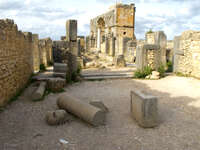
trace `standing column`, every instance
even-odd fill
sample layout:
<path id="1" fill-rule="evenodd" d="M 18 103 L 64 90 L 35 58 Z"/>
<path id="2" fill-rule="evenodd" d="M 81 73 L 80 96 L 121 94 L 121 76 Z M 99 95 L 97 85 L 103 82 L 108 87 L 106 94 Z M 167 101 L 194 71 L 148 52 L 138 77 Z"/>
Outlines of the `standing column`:
<path id="1" fill-rule="evenodd" d="M 101 49 L 101 29 L 99 27 L 98 29 L 97 42 L 97 48 L 99 52 Z"/>

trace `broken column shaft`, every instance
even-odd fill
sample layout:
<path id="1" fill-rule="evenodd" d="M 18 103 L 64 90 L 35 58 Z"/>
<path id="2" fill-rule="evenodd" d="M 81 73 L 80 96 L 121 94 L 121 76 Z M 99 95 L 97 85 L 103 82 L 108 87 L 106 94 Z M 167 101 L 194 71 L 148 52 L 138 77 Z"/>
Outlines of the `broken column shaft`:
<path id="1" fill-rule="evenodd" d="M 62 109 L 64 109 L 69 112 L 73 114 L 87 122 L 95 126 L 104 125 L 105 119 L 105 113 L 99 109 L 89 104 L 82 102 L 82 101 L 72 97 L 69 95 L 65 93 L 58 98 L 57 103 L 58 107 Z"/>

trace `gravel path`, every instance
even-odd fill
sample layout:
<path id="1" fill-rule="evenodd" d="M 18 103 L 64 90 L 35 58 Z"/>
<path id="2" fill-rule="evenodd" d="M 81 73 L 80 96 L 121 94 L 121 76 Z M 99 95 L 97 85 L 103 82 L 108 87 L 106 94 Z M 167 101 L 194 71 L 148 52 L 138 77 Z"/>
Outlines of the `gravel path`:
<path id="1" fill-rule="evenodd" d="M 44 101 L 38 102 L 31 102 L 29 99 L 32 88 L 30 86 L 23 95 L 15 102 L 8 106 L 6 110 L 0 113 L 0 150 L 86 150 L 200 150 L 200 81 L 192 78 L 188 78 L 172 76 L 159 80 L 112 80 L 85 82 L 77 83 L 71 86 L 66 87 L 66 91 L 75 97 L 87 102 L 94 99 L 102 100 L 108 107 L 110 111 L 107 115 L 107 121 L 105 126 L 97 127 L 95 128 L 83 122 L 77 118 L 74 118 L 72 122 L 59 126 L 49 126 L 45 123 L 44 118 L 46 111 L 56 109 L 56 100 L 59 95 L 52 94 L 47 96 Z M 130 91 L 135 89 L 146 90 L 159 97 L 159 103 L 160 125 L 153 129 L 144 129 L 139 127 L 135 121 L 131 118 L 129 110 L 130 96 Z M 66 139 L 70 144 L 63 145 L 59 143 L 59 139 Z"/>

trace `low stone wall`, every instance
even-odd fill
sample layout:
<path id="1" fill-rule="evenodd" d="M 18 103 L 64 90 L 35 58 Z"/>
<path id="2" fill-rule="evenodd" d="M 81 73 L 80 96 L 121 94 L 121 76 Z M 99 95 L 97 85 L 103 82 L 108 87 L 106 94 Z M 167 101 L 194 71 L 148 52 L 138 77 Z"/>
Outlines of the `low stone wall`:
<path id="1" fill-rule="evenodd" d="M 174 72 L 179 72 L 186 75 L 189 75 L 200 78 L 200 31 L 184 31 L 181 36 L 175 37 L 174 42 Z"/>
<path id="2" fill-rule="evenodd" d="M 5 20 L 0 20 L 0 106 L 2 106 L 6 104 L 10 98 L 11 98 L 21 89 L 25 86 L 28 80 L 33 72 L 33 63 L 32 38 L 32 34 L 30 33 L 25 33 L 25 34 L 20 31 L 19 32 L 16 23 L 15 25 L 13 20 L 7 20 L 9 19 Z"/>

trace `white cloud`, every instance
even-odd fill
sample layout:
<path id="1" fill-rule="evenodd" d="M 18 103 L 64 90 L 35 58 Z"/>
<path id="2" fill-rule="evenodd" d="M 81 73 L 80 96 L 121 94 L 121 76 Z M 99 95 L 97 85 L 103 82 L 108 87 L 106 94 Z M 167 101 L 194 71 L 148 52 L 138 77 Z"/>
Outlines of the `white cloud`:
<path id="1" fill-rule="evenodd" d="M 9 18 L 14 19 L 18 26 L 20 30 L 33 32 L 39 34 L 41 38 L 48 37 L 55 39 L 59 39 L 61 35 L 65 35 L 65 24 L 66 20 L 71 19 L 78 19 L 78 26 L 79 34 L 89 34 L 89 29 L 90 19 L 107 11 L 111 4 L 115 4 L 116 0 L 73 0 L 58 0 L 60 1 L 47 0 L 0 0 L 0 10 L 1 18 Z M 154 30 L 164 30 L 168 37 L 168 39 L 172 39 L 175 35 L 180 34 L 185 30 L 190 29 L 199 30 L 200 16 L 200 10 L 199 1 L 197 0 L 189 1 L 191 0 L 134 0 L 136 4 L 136 34 L 137 38 L 144 38 L 145 32 L 151 28 Z M 132 0 L 122 0 L 122 2 L 127 3 L 133 3 Z"/>

